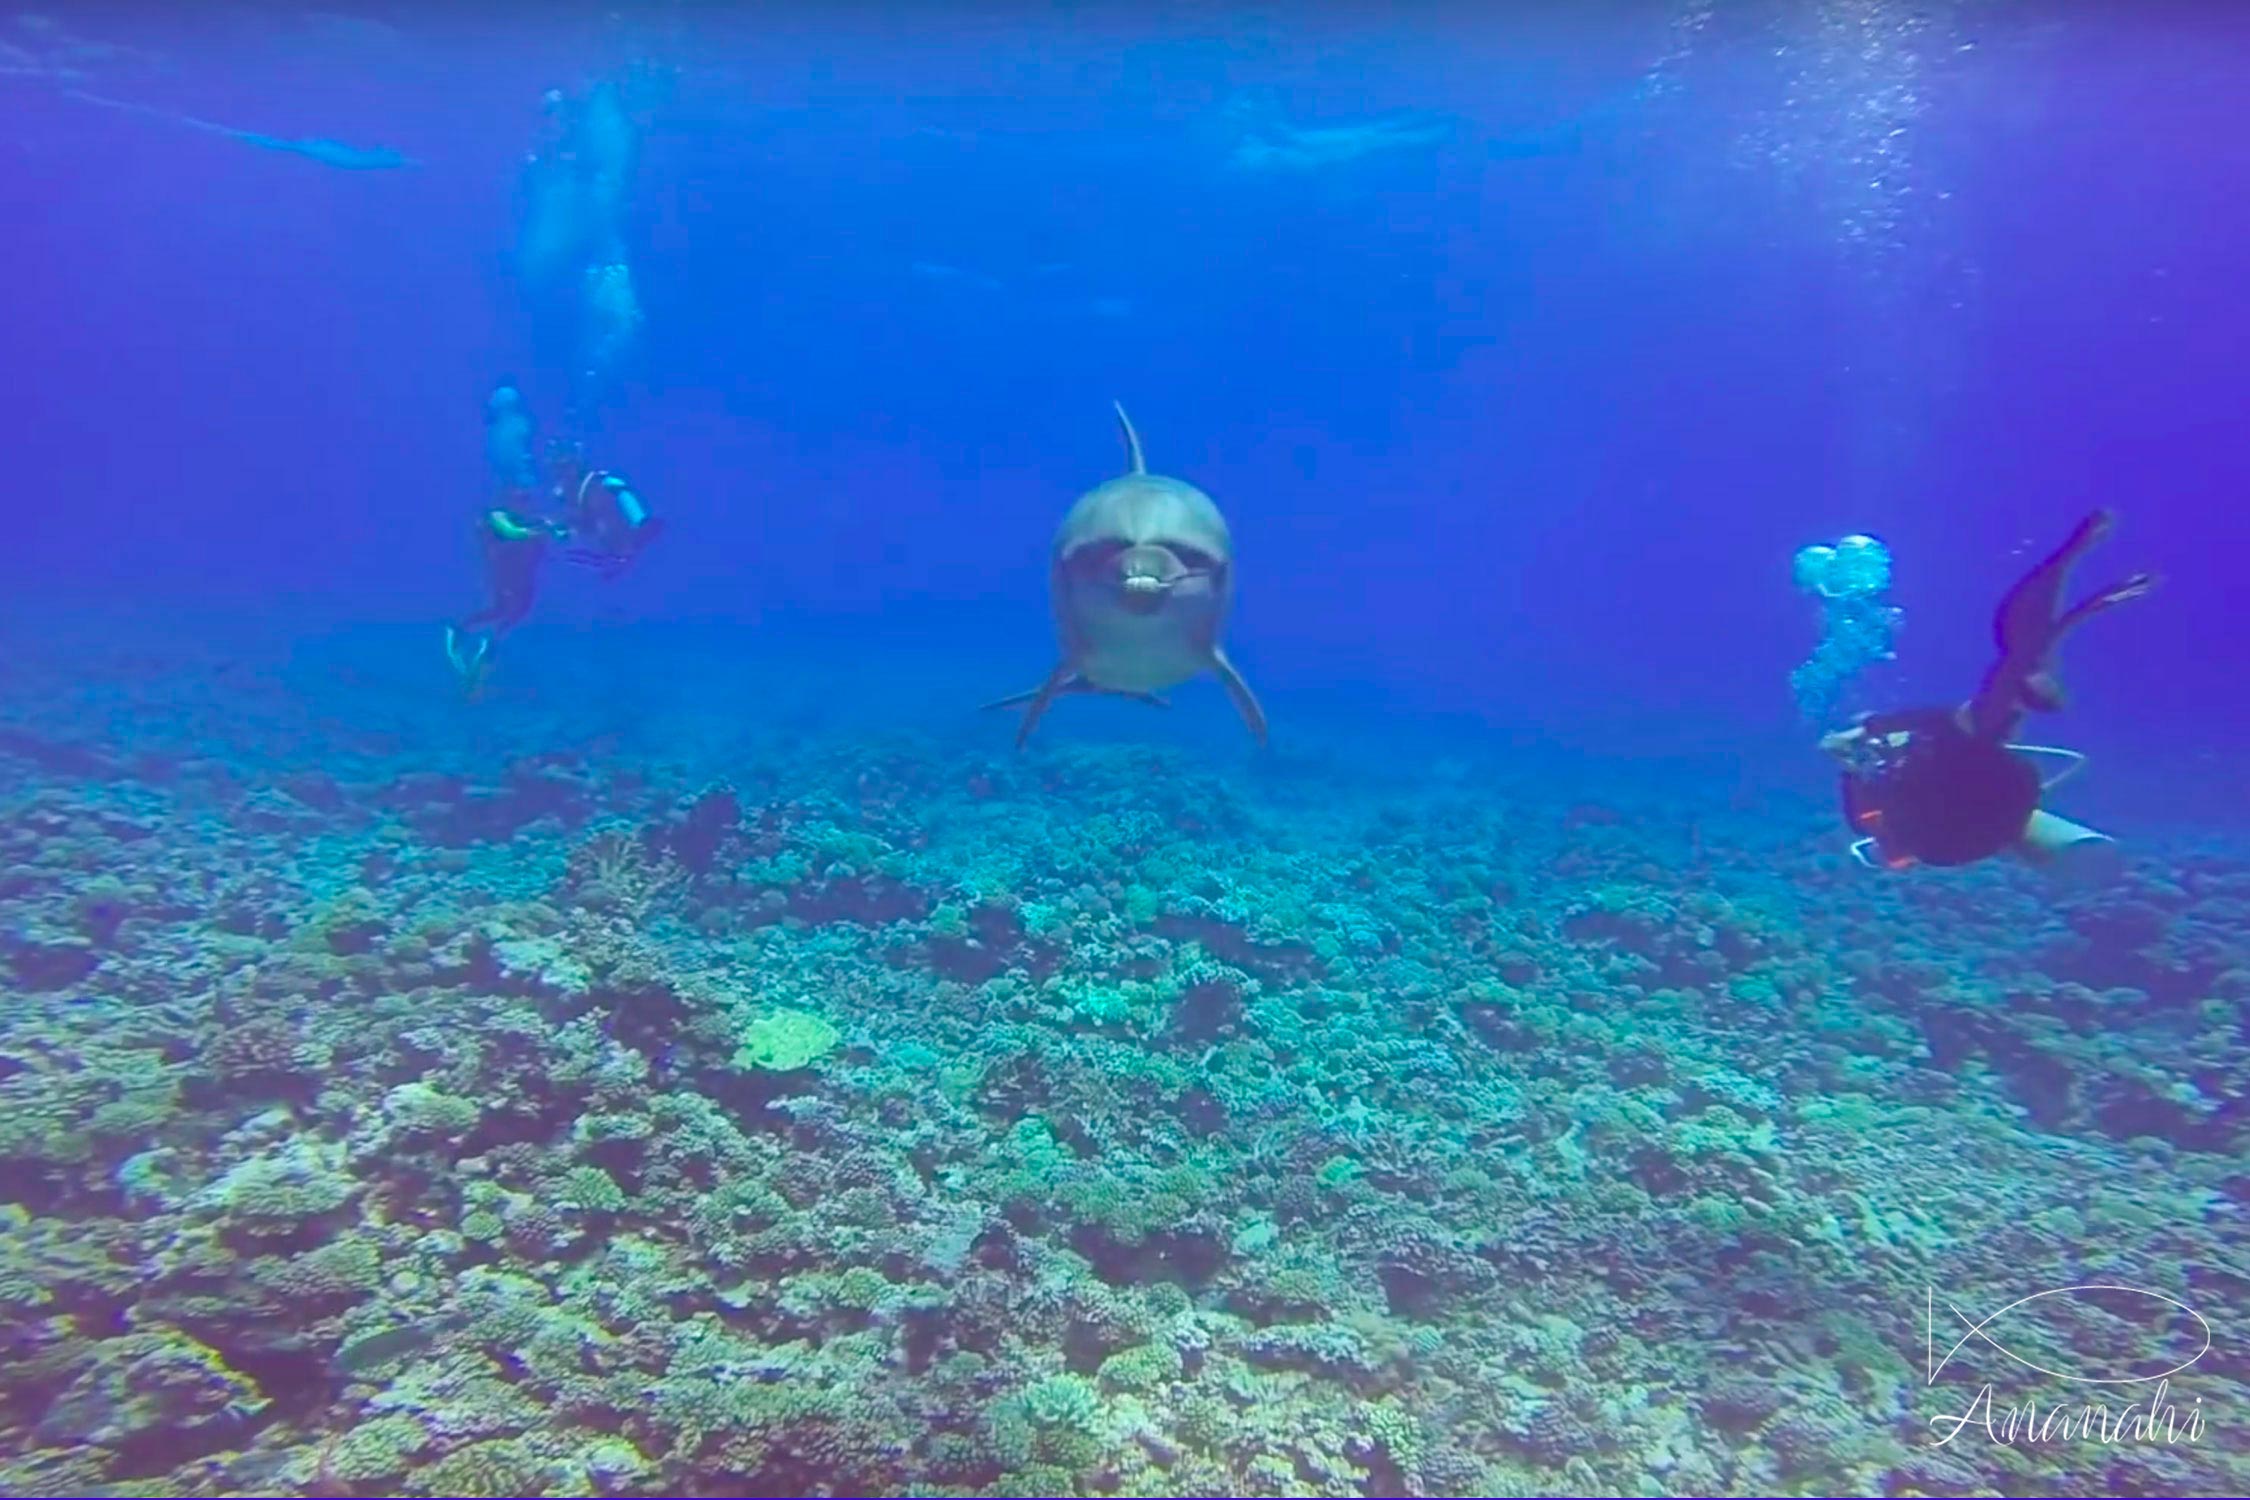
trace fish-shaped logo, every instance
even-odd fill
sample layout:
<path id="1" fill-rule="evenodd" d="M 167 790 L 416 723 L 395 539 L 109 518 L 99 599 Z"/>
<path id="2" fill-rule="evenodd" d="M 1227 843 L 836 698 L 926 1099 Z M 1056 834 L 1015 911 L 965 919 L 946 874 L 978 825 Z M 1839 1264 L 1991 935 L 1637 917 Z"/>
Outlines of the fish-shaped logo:
<path id="1" fill-rule="evenodd" d="M 1977 1339 L 2016 1363 L 2044 1375 L 2077 1384 L 2124 1385 L 2166 1380 L 2195 1364 L 2213 1346 L 2210 1326 L 2200 1313 L 2169 1294 L 2124 1285 L 2096 1283 L 2054 1288 L 2024 1296 L 1977 1320 L 1946 1299 L 1945 1305 L 1964 1332 L 1939 1355 L 1936 1290 L 1926 1287 L 1926 1381 L 1932 1384 L 1964 1346 Z M 2122 1370 L 2090 1360 L 2082 1368 L 2058 1368 L 2067 1355 L 2076 1363 L 2077 1350 L 2056 1354 L 2040 1348 L 2037 1360 L 2002 1341 L 2006 1333 L 2022 1344 L 2039 1316 L 2062 1305 L 2049 1299 L 2081 1299 L 2101 1308 L 2112 1317 L 2137 1321 L 2171 1348 L 2145 1361 L 2161 1368 Z M 2199 1345 L 2183 1358 L 2175 1357 L 2191 1343 Z"/>

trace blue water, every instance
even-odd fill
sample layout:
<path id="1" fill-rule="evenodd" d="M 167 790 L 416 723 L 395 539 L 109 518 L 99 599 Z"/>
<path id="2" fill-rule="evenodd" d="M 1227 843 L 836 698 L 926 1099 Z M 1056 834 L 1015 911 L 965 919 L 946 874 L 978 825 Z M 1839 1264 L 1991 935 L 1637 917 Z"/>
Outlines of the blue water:
<path id="1" fill-rule="evenodd" d="M 2133 902 L 2164 904 L 2197 859 L 2238 869 L 2250 732 L 2244 262 L 2250 139 L 2238 126 L 2250 22 L 2227 6 L 1612 0 L 1571 7 L 1028 12 L 1005 6 L 748 11 L 366 5 L 345 12 L 87 7 L 0 19 L 0 200 L 7 204 L 0 696 L 19 801 L 68 785 L 249 788 L 312 765 L 361 786 L 430 769 L 475 777 L 544 753 L 581 758 L 593 778 L 762 774 L 811 786 L 860 746 L 935 766 L 948 794 L 1002 766 L 1038 827 L 1038 769 L 1085 754 L 1241 789 L 1276 827 L 1400 798 L 1481 796 L 1492 817 L 1554 818 L 1591 802 L 1647 843 L 1609 875 L 1697 889 L 1705 843 L 1733 839 L 1737 887 L 1807 913 L 1834 899 L 1959 923 L 1917 959 L 1988 977 L 2031 962 L 2064 923 L 2016 873 L 1965 886 L 1849 883 L 1828 764 L 1788 682 L 1818 641 L 1818 610 L 1790 581 L 1798 548 L 1868 532 L 1894 556 L 1898 650 L 1849 684 L 1850 708 L 1958 701 L 1986 664 L 1999 594 L 2095 505 L 2121 517 L 2079 585 L 2154 568 L 2164 585 L 2071 640 L 2068 711 L 2032 729 L 2093 757 L 2068 809 L 2134 850 Z M 1110 403 L 1127 407 L 1154 468 L 1207 490 L 1232 526 L 1239 593 L 1225 640 L 1273 723 L 1260 753 L 1208 675 L 1178 688 L 1169 712 L 1084 696 L 1058 702 L 1022 763 L 984 700 L 1035 686 L 1055 663 L 1047 547 L 1070 500 L 1125 467 Z M 588 458 L 629 477 L 668 531 L 616 580 L 555 564 L 473 700 L 447 667 L 440 631 L 483 599 L 471 525 L 491 500 L 482 403 L 506 380 L 556 432 L 576 395 Z M 578 100 L 619 88 L 632 157 L 611 224 L 642 318 L 593 379 L 575 278 L 544 285 L 523 252 L 552 89 Z M 2196 1001 L 2240 1009 L 2213 973 L 2250 966 L 2239 892 L 2195 885 Z M 1761 1489 L 1797 1471 L 1625 1468 L 1607 1482 Z M 2241 1035 L 2210 1021 L 2199 1085 L 2236 1119 Z M 584 827 L 508 829 L 522 858 L 560 858 Z M 0 1405 L 11 1453 L 54 1448 L 31 1431 Z M 2206 1451 L 2171 1482 L 2222 1485 Z M 1812 1466 L 1847 1489 L 1875 1471 Z"/>
<path id="2" fill-rule="evenodd" d="M 1014 647 L 1037 660 L 1041 548 L 1064 502 L 1118 465 L 1106 403 L 1126 400 L 1156 460 L 1220 498 L 1242 538 L 1241 654 L 1304 721 L 1330 683 L 1381 684 L 1426 705 L 1545 725 L 1605 724 L 1622 753 L 1683 722 L 1719 736 L 1787 725 L 1782 679 L 1812 630 L 1784 563 L 1801 543 L 1869 530 L 1895 549 L 1913 689 L 1946 693 L 1980 661 L 1984 616 L 2014 561 L 2099 500 L 2124 512 L 2118 556 L 2174 575 L 2163 602 L 2089 632 L 2071 659 L 2091 720 L 2130 718 L 2168 745 L 2242 730 L 2242 695 L 2214 691 L 2205 667 L 2244 651 L 2223 559 L 2243 546 L 2233 285 L 2244 143 L 2225 123 L 2241 30 L 2183 10 L 2131 22 L 2074 9 L 1697 13 L 1618 4 L 1587 17 L 1386 29 L 1361 21 L 954 21 L 898 47 L 841 24 L 457 22 L 114 22 L 136 52 L 84 66 L 99 90 L 245 129 L 389 147 L 423 165 L 365 174 L 73 101 L 35 78 L 11 77 L 9 175 L 19 186 L 10 332 L 27 387 L 9 405 L 9 456 L 24 510 L 5 558 L 13 593 L 405 621 L 446 616 L 474 585 L 461 522 L 479 501 L 477 403 L 503 374 L 555 392 L 509 265 L 539 96 L 648 57 L 679 71 L 645 126 L 627 224 L 648 321 L 634 370 L 601 418 L 602 451 L 683 528 L 663 568 L 598 602 L 632 617 L 753 619 L 771 653 L 807 618 L 854 622 L 872 645 L 944 630 L 979 667 Z M 1446 137 L 1315 168 L 1229 168 L 1243 100 L 1304 128 L 1406 111 Z M 544 619 L 589 612 L 594 596 L 557 590 Z"/>

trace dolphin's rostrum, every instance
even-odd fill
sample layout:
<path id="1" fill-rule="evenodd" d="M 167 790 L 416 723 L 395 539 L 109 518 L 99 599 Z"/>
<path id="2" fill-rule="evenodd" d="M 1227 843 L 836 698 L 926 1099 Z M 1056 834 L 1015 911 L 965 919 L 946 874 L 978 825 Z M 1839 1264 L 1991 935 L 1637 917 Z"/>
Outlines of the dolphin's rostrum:
<path id="1" fill-rule="evenodd" d="M 1121 404 L 1114 404 L 1128 452 L 1131 471 L 1080 496 L 1055 535 L 1049 576 L 1062 659 L 1039 688 L 990 703 L 987 708 L 1025 707 L 1016 743 L 1023 746 L 1057 694 L 1106 691 L 1162 706 L 1158 693 L 1208 669 L 1216 674 L 1257 741 L 1265 744 L 1268 725 L 1258 701 L 1219 643 L 1233 592 L 1231 542 L 1226 522 L 1211 498 L 1185 481 L 1148 472 L 1139 439 Z"/>

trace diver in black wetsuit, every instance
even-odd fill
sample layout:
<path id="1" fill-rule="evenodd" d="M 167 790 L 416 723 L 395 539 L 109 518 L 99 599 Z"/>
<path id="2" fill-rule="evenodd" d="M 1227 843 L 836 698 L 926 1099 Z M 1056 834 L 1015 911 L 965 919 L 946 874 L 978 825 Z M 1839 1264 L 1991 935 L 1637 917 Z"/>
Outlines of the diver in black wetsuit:
<path id="1" fill-rule="evenodd" d="M 567 561 L 592 569 L 605 579 L 617 577 L 663 532 L 664 522 L 652 516 L 645 502 L 620 475 L 608 469 L 587 469 L 575 445 L 558 445 L 550 456 L 553 494 L 562 511 L 570 545 L 564 554 Z"/>
<path id="2" fill-rule="evenodd" d="M 2055 673 L 2054 654 L 2064 636 L 2093 615 L 2150 592 L 2160 580 L 2142 572 L 2063 610 L 2061 595 L 2072 566 L 2110 531 L 2114 517 L 2104 509 L 2085 516 L 2062 545 L 2019 580 L 2002 601 L 1993 619 L 1997 655 L 1972 698 L 1956 709 L 1929 707 L 1866 715 L 1853 728 L 1824 737 L 1820 747 L 1843 763 L 1842 796 L 1847 821 L 1861 837 L 1854 854 L 1892 869 L 1970 864 L 2011 848 L 2040 861 L 2104 839 L 2091 831 L 2040 809 L 2041 794 L 2062 776 L 2044 782 L 2029 755 L 2051 753 L 2078 762 L 2076 754 L 2010 743 L 2028 713 L 2058 711 L 2066 701 Z"/>
<path id="3" fill-rule="evenodd" d="M 556 438 L 547 445 L 544 487 L 529 450 L 531 424 L 518 392 L 502 383 L 487 402 L 487 456 L 501 490 L 496 502 L 480 515 L 476 529 L 490 602 L 445 628 L 446 658 L 472 694 L 480 688 L 497 641 L 526 620 L 535 602 L 540 574 L 553 548 L 563 546 L 565 560 L 594 570 L 605 579 L 618 577 L 664 528 L 630 486 L 612 471 L 588 468 L 576 441 Z"/>

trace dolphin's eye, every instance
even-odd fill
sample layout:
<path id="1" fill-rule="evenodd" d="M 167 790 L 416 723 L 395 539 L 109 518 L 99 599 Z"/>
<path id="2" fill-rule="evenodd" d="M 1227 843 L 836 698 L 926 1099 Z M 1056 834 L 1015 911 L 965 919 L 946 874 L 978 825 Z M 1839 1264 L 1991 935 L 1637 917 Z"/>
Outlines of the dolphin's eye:
<path id="1" fill-rule="evenodd" d="M 1114 572 L 1117 560 L 1127 548 L 1126 543 L 1113 539 L 1088 544 L 1069 553 L 1064 561 L 1065 568 L 1075 575 L 1087 578 L 1104 577 Z"/>

